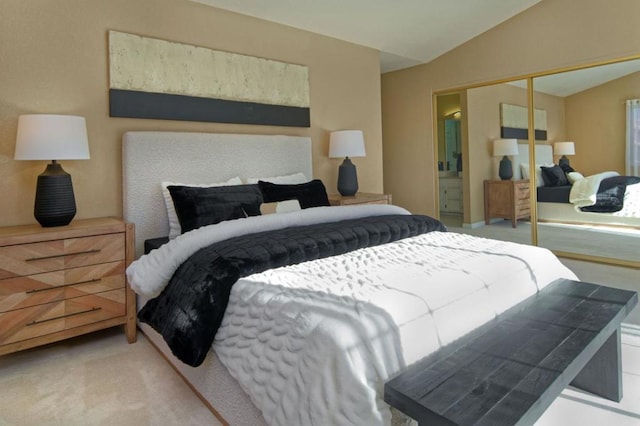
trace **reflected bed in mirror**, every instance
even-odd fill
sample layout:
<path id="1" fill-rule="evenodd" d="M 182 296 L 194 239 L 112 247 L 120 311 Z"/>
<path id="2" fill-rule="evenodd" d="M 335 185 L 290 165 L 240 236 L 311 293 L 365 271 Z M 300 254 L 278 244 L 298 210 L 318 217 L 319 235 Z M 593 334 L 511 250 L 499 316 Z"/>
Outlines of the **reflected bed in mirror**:
<path id="1" fill-rule="evenodd" d="M 568 181 L 552 185 L 546 176 L 551 174 L 555 171 L 565 174 L 554 162 L 552 145 L 546 144 L 536 144 L 536 175 L 538 218 L 539 222 L 559 222 L 577 225 L 606 225 L 620 227 L 630 227 L 640 230 L 640 178 L 620 176 L 618 172 L 603 172 L 581 178 L 577 175 L 575 184 Z M 514 171 L 517 179 L 533 179 L 529 172 L 529 163 L 528 144 L 518 144 L 519 155 L 513 157 Z M 621 203 L 621 207 L 618 211 L 612 212 L 602 211 L 598 212 L 585 210 L 597 210 L 593 205 L 603 205 L 602 210 L 607 210 L 606 205 L 613 204 L 616 199 Z"/>

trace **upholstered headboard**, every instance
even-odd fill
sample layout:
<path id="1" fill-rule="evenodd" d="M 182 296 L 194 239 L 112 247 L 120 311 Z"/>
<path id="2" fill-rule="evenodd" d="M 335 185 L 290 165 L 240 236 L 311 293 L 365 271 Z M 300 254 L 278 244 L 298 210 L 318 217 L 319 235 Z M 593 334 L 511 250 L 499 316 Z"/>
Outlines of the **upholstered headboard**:
<path id="1" fill-rule="evenodd" d="M 126 221 L 134 223 L 136 232 L 136 257 L 143 253 L 144 240 L 168 235 L 168 220 L 160 185 L 162 181 L 185 183 L 208 183 L 225 181 L 235 176 L 243 178 L 279 176 L 301 172 L 312 179 L 311 139 L 307 137 L 276 135 L 255 135 L 167 132 L 126 132 L 123 138 L 123 216 Z"/>
<path id="2" fill-rule="evenodd" d="M 523 179 L 520 164 L 529 164 L 529 148 L 527 144 L 518 144 L 519 155 L 512 157 L 514 179 L 519 180 Z M 552 145 L 540 144 L 535 144 L 535 150 L 536 164 L 553 164 L 553 156 Z"/>

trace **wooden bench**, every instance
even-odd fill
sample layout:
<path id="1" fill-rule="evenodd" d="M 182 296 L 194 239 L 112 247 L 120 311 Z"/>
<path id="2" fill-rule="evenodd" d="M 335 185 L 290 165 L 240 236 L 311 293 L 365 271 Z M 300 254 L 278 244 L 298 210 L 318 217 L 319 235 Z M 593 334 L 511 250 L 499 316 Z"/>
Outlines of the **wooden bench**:
<path id="1" fill-rule="evenodd" d="M 419 425 L 527 425 L 535 422 L 568 384 L 614 401 L 620 401 L 622 393 L 620 342 L 620 324 L 638 302 L 638 293 L 563 279 L 557 281 L 469 334 L 410 366 L 385 384 L 384 401 L 418 421 Z"/>

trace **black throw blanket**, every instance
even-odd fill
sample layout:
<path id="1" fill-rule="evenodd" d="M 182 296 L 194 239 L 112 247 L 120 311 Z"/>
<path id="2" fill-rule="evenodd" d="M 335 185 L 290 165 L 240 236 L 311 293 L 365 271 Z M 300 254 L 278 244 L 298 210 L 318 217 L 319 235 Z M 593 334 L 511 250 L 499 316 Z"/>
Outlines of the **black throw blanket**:
<path id="1" fill-rule="evenodd" d="M 209 351 L 226 309 L 232 285 L 240 278 L 274 268 L 342 254 L 361 248 L 374 246 L 433 231 L 446 231 L 446 227 L 440 222 L 428 216 L 412 215 L 390 215 L 369 217 L 343 221 L 295 227 L 240 236 L 213 244 L 196 252 L 178 268 L 167 286 L 158 297 L 148 301 L 138 314 L 140 320 L 150 325 L 162 335 L 175 356 L 185 363 L 194 367 L 201 364 Z"/>
<path id="2" fill-rule="evenodd" d="M 610 213 L 620 211 L 624 206 L 624 198 L 627 185 L 630 185 L 640 183 L 640 177 L 630 176 L 613 176 L 615 177 L 606 178 L 601 181 L 596 197 L 596 203 L 590 206 L 580 207 L 581 211 L 587 212 L 604 213 Z"/>

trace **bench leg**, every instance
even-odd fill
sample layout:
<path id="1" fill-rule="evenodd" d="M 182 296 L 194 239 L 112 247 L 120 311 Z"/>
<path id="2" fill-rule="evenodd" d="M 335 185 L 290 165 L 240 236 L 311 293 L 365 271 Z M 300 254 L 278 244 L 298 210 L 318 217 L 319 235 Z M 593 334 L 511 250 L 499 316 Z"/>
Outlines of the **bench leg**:
<path id="1" fill-rule="evenodd" d="M 622 399 L 622 380 L 621 357 L 621 346 L 620 329 L 618 328 L 607 340 L 569 385 L 613 401 L 618 402 Z"/>

